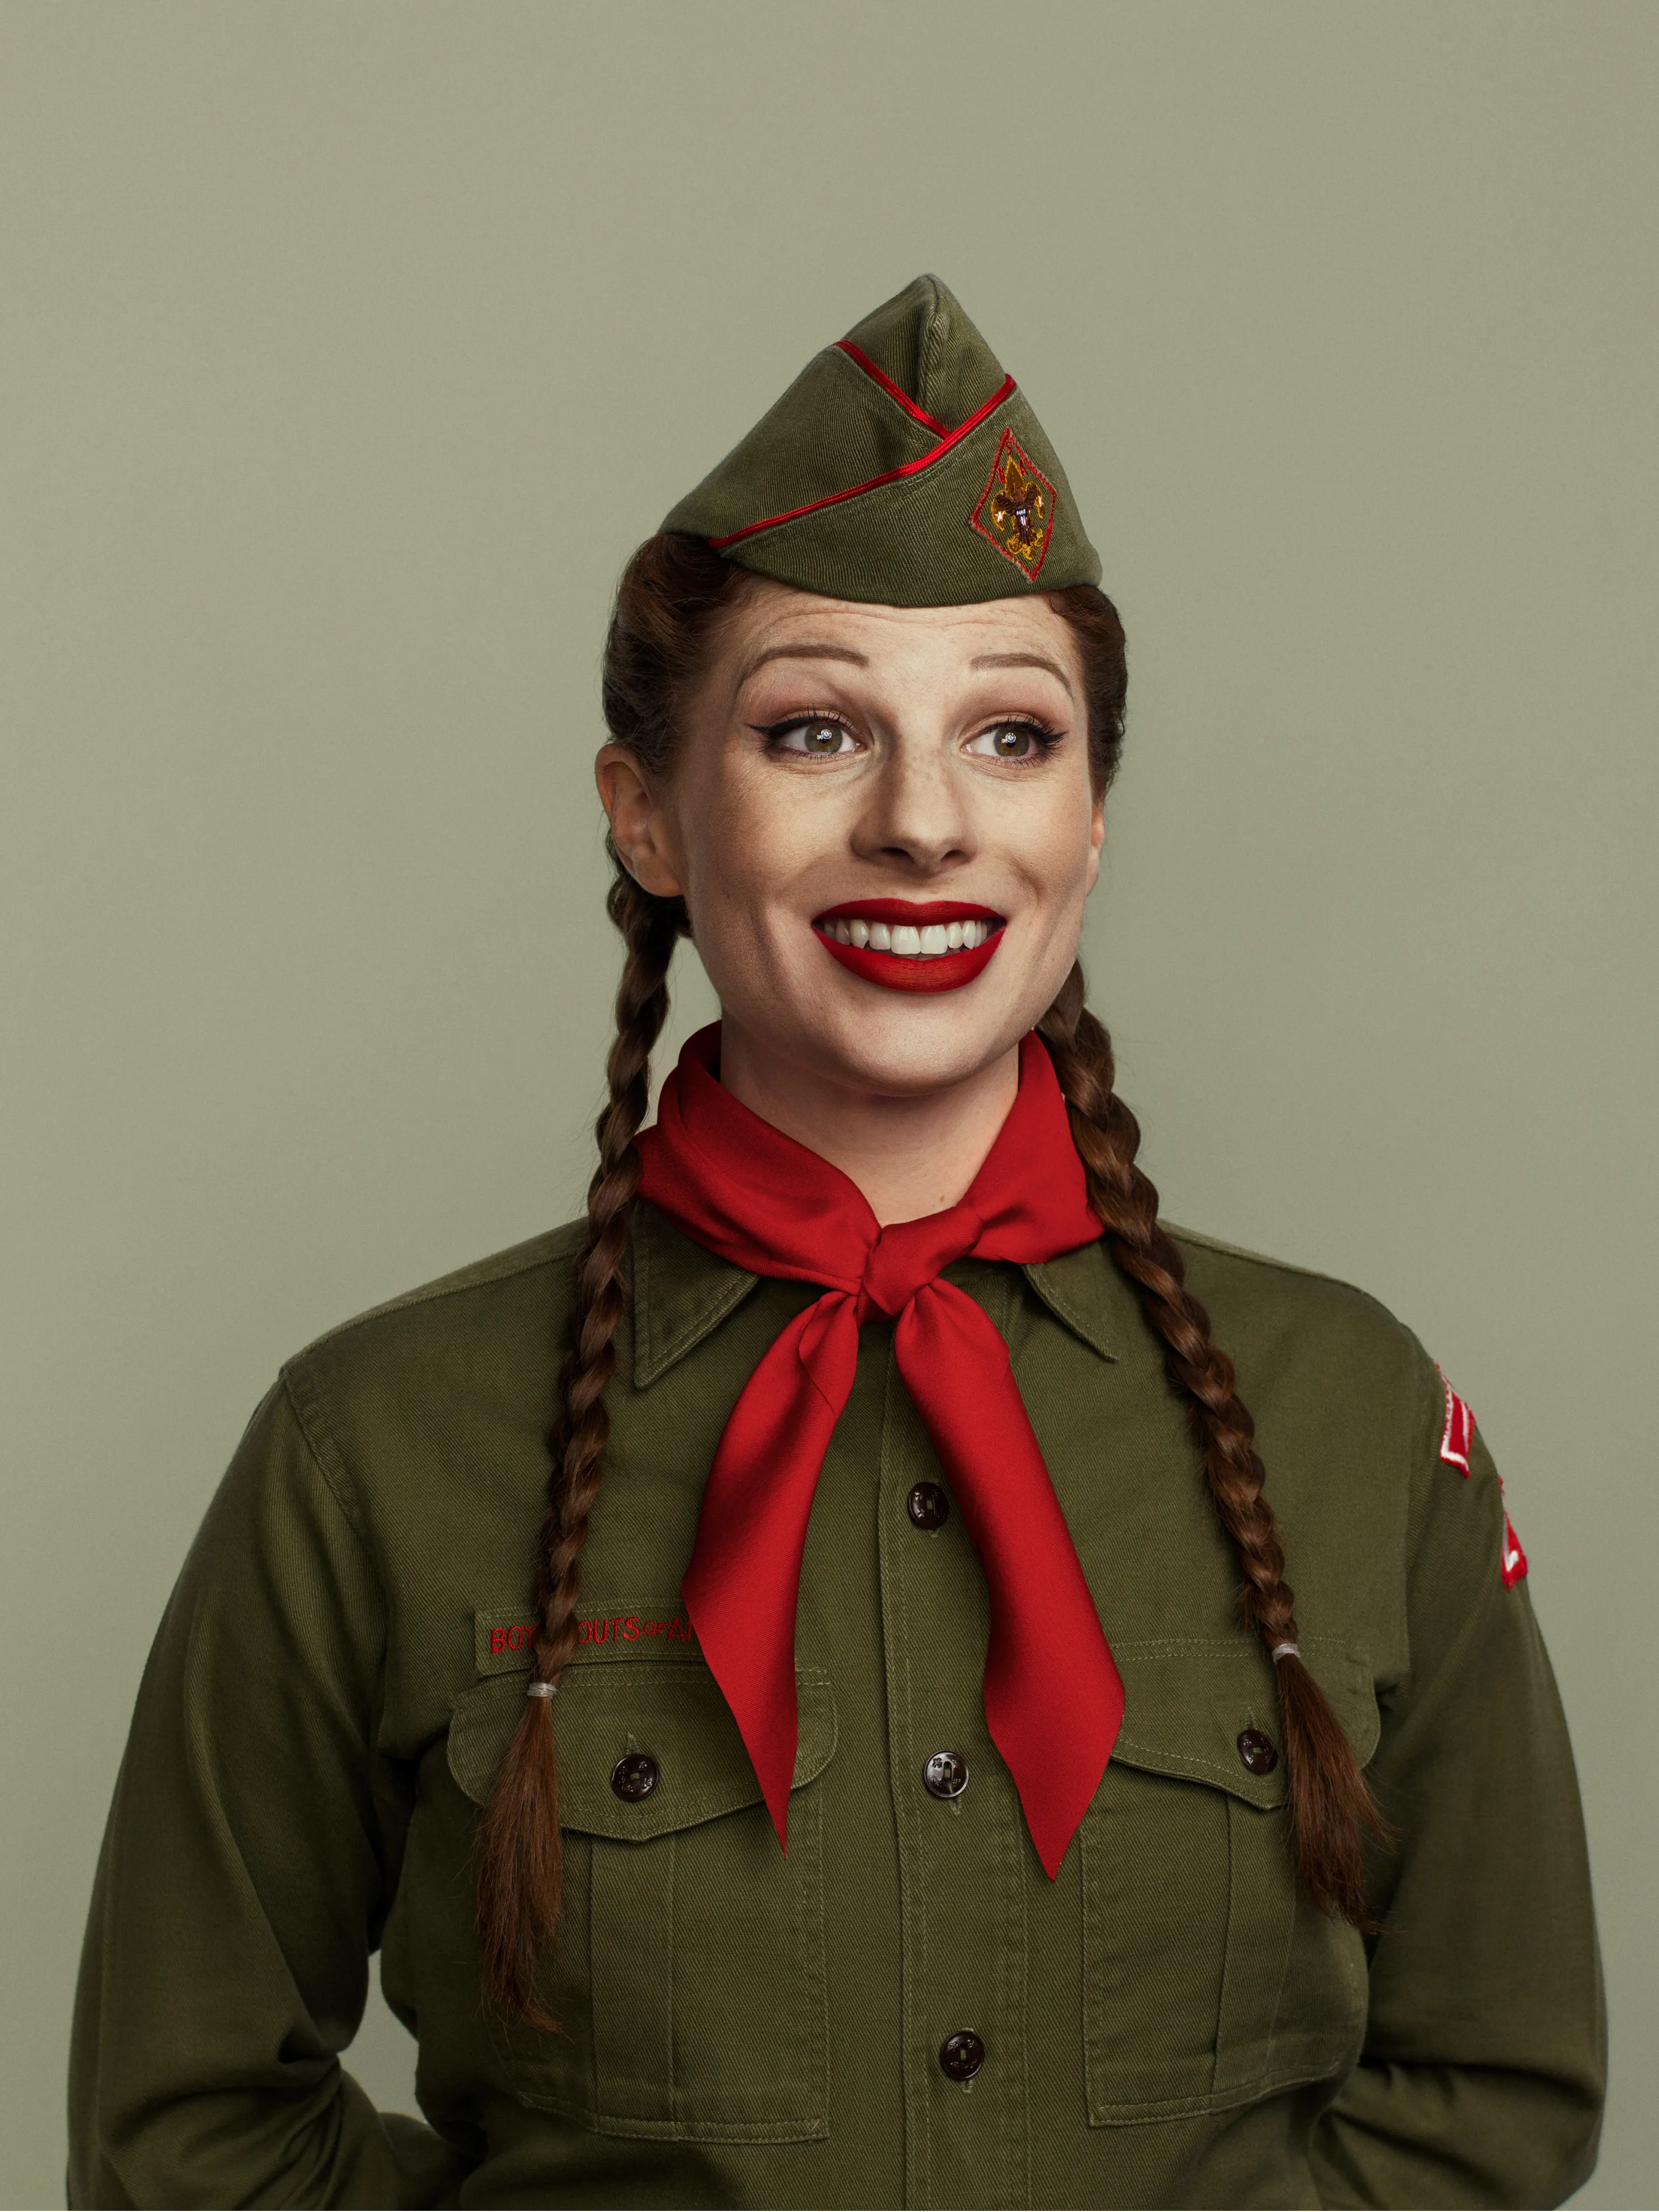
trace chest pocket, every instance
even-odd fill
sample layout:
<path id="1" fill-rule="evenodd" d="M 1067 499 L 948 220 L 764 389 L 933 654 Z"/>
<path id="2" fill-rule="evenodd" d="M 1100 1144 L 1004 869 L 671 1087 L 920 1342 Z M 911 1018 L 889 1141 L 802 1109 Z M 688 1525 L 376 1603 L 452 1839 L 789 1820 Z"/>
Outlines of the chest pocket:
<path id="1" fill-rule="evenodd" d="M 494 2030 L 521 2101 L 565 2114 L 599 2133 L 651 2139 L 757 2142 L 808 2141 L 829 2133 L 820 1780 L 836 1750 L 836 1721 L 830 1685 L 821 1671 L 799 1674 L 799 1739 L 784 1855 L 744 1747 L 717 1684 L 700 1664 L 635 1661 L 571 1667 L 552 1705 L 560 1760 L 560 1816 L 564 1852 L 564 1917 L 538 1990 L 543 2007 L 560 2026 L 552 2034 L 498 2023 Z M 456 1699 L 447 1751 L 452 1775 L 475 1802 L 484 1802 L 524 1701 L 522 1675 L 485 1683 Z M 619 1795 L 612 1777 L 636 1792 L 645 1773 L 653 1777 L 645 1795 Z"/>
<path id="2" fill-rule="evenodd" d="M 1351 1926 L 1324 1916 L 1298 1890 L 1292 1867 L 1287 1793 L 1271 1662 L 1252 1644 L 1174 1641 L 1113 1646 L 1127 1686 L 1125 1724 L 1083 1831 L 1085 2081 L 1091 2125 L 1122 2124 L 1208 2112 L 1346 2071 L 1358 2057 L 1368 1994 L 1364 1942 Z M 1376 1748 L 1380 1723 L 1364 1655 L 1304 1639 L 1308 1658 L 1364 1764 Z M 1276 1759 L 1265 1774 L 1245 1765 L 1238 1739 L 1248 1730 L 1267 1738 Z"/>

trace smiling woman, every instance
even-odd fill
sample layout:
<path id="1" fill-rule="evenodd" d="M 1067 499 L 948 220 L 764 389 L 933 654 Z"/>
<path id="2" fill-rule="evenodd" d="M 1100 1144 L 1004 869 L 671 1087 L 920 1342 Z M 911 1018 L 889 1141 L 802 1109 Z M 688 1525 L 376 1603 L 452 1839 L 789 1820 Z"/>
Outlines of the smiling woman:
<path id="1" fill-rule="evenodd" d="M 1012 1103 L 1015 1048 L 1052 1001 L 1073 960 L 1103 837 L 1103 806 L 1120 728 L 1114 700 L 1093 726 L 1080 639 L 1048 599 L 998 599 L 963 608 L 885 607 L 836 600 L 750 575 L 722 611 L 706 665 L 676 726 L 676 746 L 649 766 L 626 740 L 603 749 L 597 770 L 619 861 L 643 890 L 695 913 L 697 950 L 720 998 L 722 1084 L 762 1116 L 832 1159 L 874 1199 L 879 1219 L 912 1218 L 961 1197 Z M 1121 690 L 1121 644 L 1113 628 L 1097 684 Z M 926 1189 L 894 1173 L 898 1159 L 917 1163 Z M 673 556 L 683 563 L 712 556 L 694 544 Z"/>
<path id="2" fill-rule="evenodd" d="M 824 352 L 629 562 L 611 623 L 598 774 L 626 954 L 586 1218 L 354 1322 L 289 1363 L 239 1450 L 157 1638 L 106 1844 L 76 2022 L 73 2191 L 77 2203 L 1555 2203 L 1589 2171 L 1603 2084 L 1599 1979 L 1571 1756 L 1496 1474 L 1467 1408 L 1410 1334 L 1361 1293 L 1164 1224 L 1076 956 L 1123 734 L 1124 638 L 1059 463 L 1019 391 L 938 280 L 923 277 Z M 422 2125 L 374 2113 L 341 2069 L 377 1945 L 388 2000 L 419 2038 Z M 676 945 L 690 937 L 720 1001 L 643 1121 Z"/>

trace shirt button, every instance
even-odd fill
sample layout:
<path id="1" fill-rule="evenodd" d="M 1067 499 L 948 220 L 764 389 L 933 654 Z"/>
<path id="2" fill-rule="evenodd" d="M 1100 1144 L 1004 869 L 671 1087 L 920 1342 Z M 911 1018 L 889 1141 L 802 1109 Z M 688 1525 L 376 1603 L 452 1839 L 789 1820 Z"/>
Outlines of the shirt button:
<path id="1" fill-rule="evenodd" d="M 950 1499 L 941 1486 L 929 1481 L 915 1486 L 908 1494 L 908 1509 L 909 1517 L 917 1528 L 929 1531 L 938 1530 L 948 1519 L 951 1510 Z"/>
<path id="2" fill-rule="evenodd" d="M 969 2081 L 978 2073 L 984 2063 L 985 2049 L 981 2038 L 972 2031 L 958 2031 L 947 2037 L 939 2049 L 939 2062 L 942 2070 L 949 2079 L 960 2082 Z"/>
<path id="3" fill-rule="evenodd" d="M 954 1753 L 945 1751 L 934 1753 L 927 1761 L 924 1772 L 925 1784 L 930 1794 L 941 1800 L 952 1800 L 960 1796 L 967 1787 L 969 1777 L 967 1763 Z"/>
<path id="4" fill-rule="evenodd" d="M 1239 1755 L 1245 1768 L 1253 1774 L 1264 1776 L 1274 1771 L 1279 1762 L 1279 1753 L 1273 1743 L 1265 1734 L 1255 1729 L 1247 1729 L 1239 1735 L 1237 1741 Z"/>
<path id="5" fill-rule="evenodd" d="M 632 1752 L 618 1759 L 611 1771 L 611 1786 L 619 1798 L 630 1802 L 637 1802 L 647 1796 L 658 1784 L 659 1771 L 656 1759 L 647 1753 Z"/>

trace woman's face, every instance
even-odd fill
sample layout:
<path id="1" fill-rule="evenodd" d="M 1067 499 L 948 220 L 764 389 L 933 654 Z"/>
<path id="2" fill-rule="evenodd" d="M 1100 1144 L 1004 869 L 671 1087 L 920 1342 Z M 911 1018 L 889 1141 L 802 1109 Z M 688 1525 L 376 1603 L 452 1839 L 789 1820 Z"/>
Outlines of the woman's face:
<path id="1" fill-rule="evenodd" d="M 686 899 L 697 950 L 719 996 L 728 1037 L 820 1079 L 888 1096 L 913 1095 L 972 1078 L 1010 1051 L 1045 1012 L 1073 963 L 1103 842 L 1102 809 L 1091 791 L 1081 662 L 1069 628 L 1042 599 L 1008 599 L 963 607 L 902 609 L 838 601 L 764 581 L 746 592 L 726 622 L 714 659 L 688 709 L 670 781 L 655 789 L 622 747 L 601 750 L 599 780 L 623 859 L 647 890 Z"/>

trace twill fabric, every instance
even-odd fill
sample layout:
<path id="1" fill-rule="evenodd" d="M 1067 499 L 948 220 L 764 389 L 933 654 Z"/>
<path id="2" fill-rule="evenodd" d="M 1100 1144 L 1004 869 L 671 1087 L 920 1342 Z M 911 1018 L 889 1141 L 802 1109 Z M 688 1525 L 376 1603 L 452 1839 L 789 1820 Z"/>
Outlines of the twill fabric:
<path id="1" fill-rule="evenodd" d="M 1022 1042 L 1017 1100 L 966 1196 L 951 1209 L 884 1228 L 848 1176 L 751 1112 L 718 1082 L 719 1024 L 694 1036 L 664 1087 L 655 1127 L 641 1136 L 642 1194 L 706 1249 L 756 1275 L 829 1286 L 778 1335 L 739 1397 L 719 1443 L 683 1589 L 688 1615 L 742 1734 L 781 1843 L 799 1741 L 795 1665 L 796 1613 L 808 1523 L 823 1458 L 854 1385 L 860 1325 L 875 1311 L 894 1320 L 896 1366 L 944 1467 L 984 1571 L 991 1608 L 983 1700 L 989 1734 L 1014 1779 L 1032 1841 L 1051 1880 L 1097 1788 L 1123 1718 L 1124 1690 L 999 1332 L 981 1305 L 940 1273 L 963 1257 L 1040 1264 L 1100 1237 L 1053 1065 L 1034 1034 Z"/>
<path id="2" fill-rule="evenodd" d="M 1028 400 L 949 289 L 935 276 L 923 274 L 818 352 L 749 432 L 665 518 L 662 530 L 701 536 L 727 560 L 793 587 L 857 602 L 914 606 L 978 603 L 1100 582 L 1103 569 L 1060 462 Z M 1018 307 L 1006 319 L 1031 332 Z"/>
<path id="3" fill-rule="evenodd" d="M 1396 1837 L 1368 1866 L 1376 1944 L 1320 1911 L 1295 1880 L 1285 1770 L 1246 1767 L 1238 1734 L 1278 1731 L 1273 1662 L 1237 1620 L 1237 1565 L 1217 1528 L 1161 1344 L 1103 1239 L 1036 1266 L 965 1258 L 947 1271 L 1001 1334 L 1127 1689 L 1124 1725 L 1075 1844 L 1049 1881 L 983 1716 L 988 1595 L 963 1513 L 918 1525 L 908 1501 L 943 1474 L 878 1311 L 860 1333 L 859 1376 L 818 1479 L 796 1618 L 800 1737 L 787 1855 L 678 1597 L 720 1434 L 755 1367 L 817 1290 L 732 1267 L 642 1201 L 633 1218 L 604 1477 L 582 1553 L 578 1651 L 549 1708 L 558 1743 L 565 1913 L 538 1974 L 550 2035 L 482 2006 L 473 1886 L 477 1825 L 523 1712 L 537 1621 L 529 1595 L 586 1220 L 550 1230 L 345 1324 L 289 1361 L 236 1450 L 159 1625 L 109 1820 L 76 2008 L 68 2192 L 71 2206 L 1538 2206 L 1561 2203 L 1593 2166 L 1606 2057 L 1591 1896 L 1570 1743 L 1528 1593 L 1553 1568 L 1531 1522 L 1547 1471 L 1510 1480 L 1533 1576 L 1504 1583 L 1504 1495 L 1481 1433 L 1447 1464 L 1445 1385 L 1411 1333 L 1358 1291 L 1167 1224 L 1251 1407 L 1291 1549 L 1303 1651 L 1353 1743 Z M 373 1975 L 418 2045 L 417 2104 L 383 2113 L 352 2072 Z M 987 2052 L 969 2094 L 939 2067 L 944 2039 L 968 2029 Z M 948 1804 L 928 1795 L 927 1762 L 945 1749 L 967 1762 L 969 1786 Z M 645 1752 L 659 1773 L 643 1799 L 615 1793 L 617 1761 Z"/>

